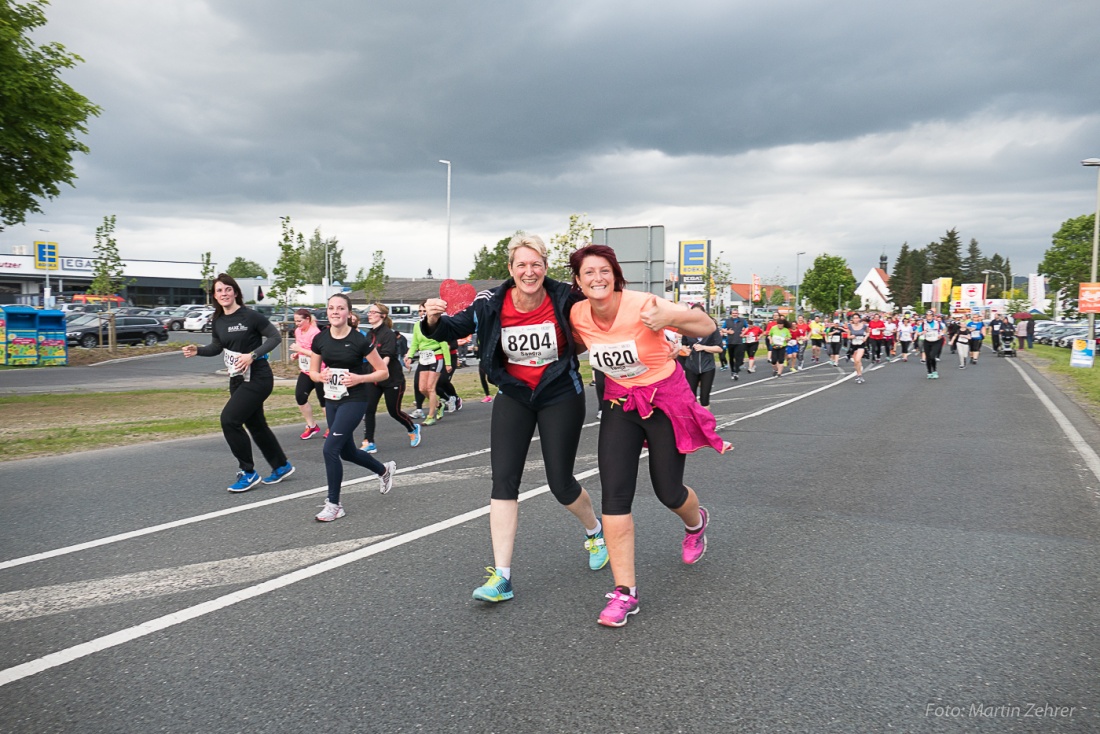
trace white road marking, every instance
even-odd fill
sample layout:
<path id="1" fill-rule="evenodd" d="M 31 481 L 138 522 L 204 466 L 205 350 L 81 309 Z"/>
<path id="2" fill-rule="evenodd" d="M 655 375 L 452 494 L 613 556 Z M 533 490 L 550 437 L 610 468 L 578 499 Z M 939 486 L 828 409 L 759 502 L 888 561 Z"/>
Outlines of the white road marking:
<path id="1" fill-rule="evenodd" d="M 358 549 L 394 535 L 389 533 L 380 535 L 308 547 L 277 551 L 105 578 L 16 591 L 0 594 L 0 623 L 32 618 L 92 607 L 233 584 L 251 583 Z"/>
<path id="2" fill-rule="evenodd" d="M 1100 458 L 1067 418 L 1028 375 L 1024 370 L 1013 361 L 1007 361 L 1012 365 L 1050 413 L 1070 442 L 1082 457 L 1086 464 L 1099 481 L 1100 479 Z"/>

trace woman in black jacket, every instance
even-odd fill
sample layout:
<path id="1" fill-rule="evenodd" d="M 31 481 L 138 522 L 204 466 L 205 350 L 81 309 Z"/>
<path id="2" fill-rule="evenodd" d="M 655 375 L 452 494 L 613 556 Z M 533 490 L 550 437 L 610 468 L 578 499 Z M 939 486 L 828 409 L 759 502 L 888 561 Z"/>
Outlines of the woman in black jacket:
<path id="1" fill-rule="evenodd" d="M 440 341 L 465 337 L 477 331 L 480 360 L 485 361 L 488 377 L 500 390 L 492 404 L 491 445 L 492 482 L 490 524 L 495 567 L 487 567 L 489 579 L 473 592 L 474 599 L 493 603 L 513 598 L 510 567 L 518 521 L 519 488 L 528 451 L 537 425 L 550 490 L 561 504 L 578 518 L 585 529 L 589 568 L 596 571 L 608 563 L 601 524 L 594 512 L 590 496 L 577 482 L 573 470 L 585 414 L 584 390 L 568 315 L 573 304 L 582 298 L 570 285 L 547 278 L 547 248 L 538 236 L 516 235 L 508 245 L 510 279 L 496 289 L 481 292 L 468 308 L 452 316 L 445 316 L 447 303 L 437 298 L 426 301 L 426 315 L 420 326 L 422 335 Z"/>

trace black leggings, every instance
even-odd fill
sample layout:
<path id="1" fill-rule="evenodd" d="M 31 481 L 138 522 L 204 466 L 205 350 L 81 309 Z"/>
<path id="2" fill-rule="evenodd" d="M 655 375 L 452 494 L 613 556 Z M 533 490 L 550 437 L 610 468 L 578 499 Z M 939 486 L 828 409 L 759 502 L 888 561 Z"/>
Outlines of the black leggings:
<path id="1" fill-rule="evenodd" d="M 594 378 L 596 395 L 598 404 L 602 404 L 606 381 L 606 376 L 602 371 L 594 370 Z"/>
<path id="2" fill-rule="evenodd" d="M 693 393 L 698 395 L 700 404 L 705 407 L 709 405 L 711 391 L 715 377 L 715 370 L 710 370 L 702 373 L 695 373 L 691 371 L 685 371 L 687 382 Z"/>
<path id="3" fill-rule="evenodd" d="M 786 351 L 785 347 L 774 347 L 770 352 L 769 362 L 773 365 L 777 365 L 785 363 L 786 359 Z"/>
<path id="4" fill-rule="evenodd" d="M 329 434 L 324 443 L 323 450 L 328 486 L 328 501 L 334 504 L 339 504 L 343 473 L 342 459 L 363 467 L 380 476 L 384 473 L 385 467 L 370 454 L 357 448 L 354 439 L 354 432 L 365 411 L 366 403 L 362 401 L 349 402 L 346 398 L 338 401 L 328 400 L 325 408 Z"/>
<path id="5" fill-rule="evenodd" d="M 255 471 L 252 448 L 253 439 L 272 469 L 284 466 L 288 461 L 277 439 L 266 422 L 263 408 L 264 402 L 273 390 L 273 377 L 269 366 L 258 367 L 254 363 L 250 381 L 246 382 L 241 376 L 230 378 L 230 397 L 221 414 L 221 424 L 224 436 L 242 471 L 249 472 Z"/>
<path id="6" fill-rule="evenodd" d="M 657 409 L 644 421 L 636 411 L 623 411 L 621 407 L 608 401 L 603 403 L 598 446 L 599 468 L 602 490 L 602 514 L 607 515 L 630 515 L 637 484 L 639 461 L 644 442 L 648 441 L 650 478 L 659 501 L 667 507 L 674 510 L 682 506 L 690 496 L 682 481 L 687 457 L 678 451 L 671 421 L 665 413 Z"/>
<path id="7" fill-rule="evenodd" d="M 755 359 L 756 354 L 759 346 L 759 342 L 754 342 L 744 345 L 745 349 L 746 357 Z"/>
<path id="8" fill-rule="evenodd" d="M 436 390 L 441 401 L 445 401 L 451 397 L 457 397 L 457 392 L 454 387 L 452 381 L 453 372 L 449 373 L 444 366 L 437 383 Z"/>
<path id="9" fill-rule="evenodd" d="M 308 403 L 310 392 L 316 392 L 321 409 L 325 407 L 324 388 L 324 384 L 319 382 L 314 382 L 307 373 L 299 373 L 296 384 L 295 394 L 297 406 L 302 406 Z"/>
<path id="10" fill-rule="evenodd" d="M 883 355 L 884 349 L 887 345 L 886 341 L 882 339 L 872 339 L 870 342 L 872 347 L 871 352 L 872 359 L 876 360 L 880 360 Z M 886 353 L 888 357 L 888 349 L 886 349 Z"/>
<path id="11" fill-rule="evenodd" d="M 839 340 L 834 342 L 830 341 L 828 342 L 829 354 L 833 356 L 839 356 L 843 344 Z"/>
<path id="12" fill-rule="evenodd" d="M 925 358 L 927 372 L 930 374 L 936 371 L 936 363 L 942 350 L 943 341 L 941 340 L 930 341 L 926 340 L 923 343 L 923 350 Z"/>
<path id="13" fill-rule="evenodd" d="M 727 348 L 729 357 L 729 361 L 731 368 L 734 373 L 739 373 L 743 365 L 746 351 L 746 344 L 729 344 Z"/>
<path id="14" fill-rule="evenodd" d="M 479 375 L 481 386 L 486 397 L 490 396 L 490 390 L 484 360 L 479 360 Z"/>
<path id="15" fill-rule="evenodd" d="M 401 406 L 407 383 L 403 380 L 396 385 L 383 387 L 375 383 L 367 383 L 367 398 L 363 423 L 366 440 L 373 443 L 375 434 L 377 409 L 380 399 L 384 397 L 387 410 L 390 416 L 404 427 L 407 433 L 413 433 L 415 429 L 411 417 L 401 410 Z"/>
<path id="16" fill-rule="evenodd" d="M 538 427 L 547 480 L 551 491 L 560 504 L 569 505 L 576 501 L 582 490 L 573 473 L 577 450 L 585 416 L 585 398 L 583 392 L 538 409 L 499 393 L 492 405 L 491 437 L 492 499 L 516 501 L 534 429 Z"/>

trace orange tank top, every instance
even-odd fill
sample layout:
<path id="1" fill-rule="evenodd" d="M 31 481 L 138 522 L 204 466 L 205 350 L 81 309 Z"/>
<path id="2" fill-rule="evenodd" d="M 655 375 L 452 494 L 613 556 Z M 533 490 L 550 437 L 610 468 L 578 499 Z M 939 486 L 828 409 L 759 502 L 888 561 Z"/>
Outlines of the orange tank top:
<path id="1" fill-rule="evenodd" d="M 608 378 L 625 387 L 634 387 L 652 384 L 666 378 L 674 372 L 676 363 L 668 358 L 669 348 L 662 332 L 653 332 L 640 321 L 640 310 L 650 294 L 624 289 L 614 322 L 610 329 L 604 330 L 594 323 L 590 301 L 582 301 L 572 307 L 570 319 L 575 335 L 587 346 L 592 367 L 605 373 Z"/>

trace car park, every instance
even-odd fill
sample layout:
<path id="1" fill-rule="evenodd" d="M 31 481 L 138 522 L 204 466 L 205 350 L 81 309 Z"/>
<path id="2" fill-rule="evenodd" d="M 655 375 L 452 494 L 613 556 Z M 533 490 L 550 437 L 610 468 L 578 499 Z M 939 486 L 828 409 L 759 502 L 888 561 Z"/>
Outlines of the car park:
<path id="1" fill-rule="evenodd" d="M 169 331 L 178 331 L 184 329 L 184 322 L 188 313 L 190 313 L 190 309 L 180 308 L 165 307 L 154 309 L 150 314 L 159 319 Z"/>
<path id="2" fill-rule="evenodd" d="M 157 318 L 150 316 L 123 316 L 115 316 L 116 342 L 120 344 L 143 344 L 151 346 L 168 339 L 167 329 Z M 108 340 L 108 324 L 106 319 L 91 316 L 84 320 L 77 319 L 66 324 L 67 342 L 86 348 L 93 348 Z"/>

